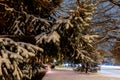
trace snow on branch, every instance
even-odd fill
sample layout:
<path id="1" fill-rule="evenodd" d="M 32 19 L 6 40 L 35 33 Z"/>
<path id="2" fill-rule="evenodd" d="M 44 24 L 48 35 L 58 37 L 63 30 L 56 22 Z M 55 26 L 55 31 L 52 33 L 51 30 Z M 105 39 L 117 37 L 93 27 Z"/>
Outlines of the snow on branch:
<path id="1" fill-rule="evenodd" d="M 60 41 L 60 35 L 55 31 L 52 32 L 48 34 L 44 33 L 39 35 L 35 37 L 36 41 L 37 41 L 36 44 L 39 44 L 43 42 L 44 41 L 48 43 L 52 41 L 55 43 Z"/>
<path id="2" fill-rule="evenodd" d="M 77 48 L 77 53 L 78 53 L 76 57 L 76 59 L 84 60 L 86 62 L 94 62 L 94 60 L 90 57 L 88 52 L 85 50 L 78 50 Z"/>
<path id="3" fill-rule="evenodd" d="M 86 40 L 88 41 L 86 42 L 92 43 L 96 38 L 100 38 L 99 37 L 98 35 L 87 35 L 89 34 L 81 36 Z"/>
<path id="4" fill-rule="evenodd" d="M 5 27 L 7 31 L 8 29 L 8 33 L 14 35 L 24 35 L 29 34 L 36 35 L 43 32 L 49 32 L 49 29 L 50 25 L 49 21 L 43 18 L 37 17 L 33 15 L 28 13 L 25 11 L 17 11 L 16 9 L 12 8 L 9 6 L 7 5 L 9 4 L 0 3 L 0 7 L 3 8 L 1 12 L 0 10 L 1 18 L 3 18 L 2 21 L 5 21 L 6 24 L 0 23 L 3 24 Z M 39 31 L 41 32 L 38 32 Z"/>
<path id="5" fill-rule="evenodd" d="M 37 54 L 41 54 L 40 53 L 36 53 L 37 51 L 42 52 L 43 52 L 43 49 L 31 44 L 22 42 L 16 42 L 11 39 L 7 38 L 0 38 L 0 78 L 3 80 L 3 79 L 14 80 L 12 79 L 19 80 L 23 80 L 21 79 L 27 75 L 25 74 L 24 75 L 24 71 L 23 67 L 28 64 L 29 60 L 31 60 L 32 57 L 36 57 Z M 27 74 L 31 75 L 33 74 L 28 73 Z M 23 63 L 26 63 L 24 66 Z M 27 68 L 28 72 L 29 71 L 28 69 L 30 68 Z M 33 65 L 32 63 L 31 66 Z M 12 76 L 14 77 L 11 77 Z"/>

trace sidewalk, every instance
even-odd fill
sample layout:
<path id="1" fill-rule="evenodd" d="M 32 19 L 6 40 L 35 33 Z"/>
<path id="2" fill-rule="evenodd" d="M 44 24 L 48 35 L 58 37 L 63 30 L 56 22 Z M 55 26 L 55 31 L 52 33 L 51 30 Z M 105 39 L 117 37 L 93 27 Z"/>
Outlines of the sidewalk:
<path id="1" fill-rule="evenodd" d="M 48 71 L 44 78 L 42 79 L 45 80 L 120 80 L 120 78 L 109 76 L 102 75 L 98 73 L 89 73 L 85 74 L 87 73 L 82 73 L 76 72 L 69 70 L 51 70 L 53 71 Z"/>

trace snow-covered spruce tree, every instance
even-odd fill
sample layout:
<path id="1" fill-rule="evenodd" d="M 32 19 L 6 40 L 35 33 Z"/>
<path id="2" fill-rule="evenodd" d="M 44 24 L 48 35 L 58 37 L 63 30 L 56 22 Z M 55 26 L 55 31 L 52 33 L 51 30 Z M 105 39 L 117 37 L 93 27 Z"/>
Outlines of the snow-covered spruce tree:
<path id="1" fill-rule="evenodd" d="M 92 4 L 91 0 L 86 1 L 84 0 L 77 0 L 76 3 L 76 8 L 73 9 L 75 10 L 69 10 L 69 16 L 67 17 L 62 17 L 62 16 L 55 21 L 54 22 L 52 27 L 49 33 L 45 34 L 47 33 L 40 34 L 34 38 L 38 41 L 37 42 L 36 44 L 41 45 L 44 43 L 47 44 L 53 42 L 51 43 L 55 43 L 58 45 L 52 45 L 54 44 L 48 45 L 46 46 L 48 46 L 45 51 L 48 53 L 45 55 L 53 56 L 57 56 L 58 62 L 59 60 L 61 61 L 66 60 L 70 61 L 70 60 L 76 63 L 80 63 L 84 64 L 88 62 L 88 63 L 92 63 L 91 64 L 95 62 L 95 63 L 98 62 L 99 54 L 96 49 L 95 47 L 96 47 L 95 41 L 98 36 L 97 35 L 93 35 L 90 30 L 91 30 L 92 26 L 91 25 L 92 17 L 94 14 L 95 6 L 97 5 L 93 4 Z M 57 48 L 53 47 L 54 46 L 58 47 L 57 49 L 58 50 L 58 54 L 54 55 L 53 52 L 53 51 L 57 50 L 56 49 Z M 44 44 L 42 47 L 45 46 Z"/>
<path id="2" fill-rule="evenodd" d="M 0 28 L 0 33 L 2 38 L 0 38 L 1 42 L 1 65 L 0 71 L 2 72 L 0 76 L 1 76 L 1 80 L 7 79 L 10 80 L 23 80 L 30 79 L 28 80 L 35 79 L 32 77 L 35 77 L 37 75 L 42 76 L 38 74 L 41 70 L 41 65 L 40 61 L 38 64 L 38 59 L 40 56 L 40 54 L 43 50 L 40 48 L 29 43 L 31 43 L 35 44 L 35 39 L 38 40 L 34 37 L 37 35 L 42 34 L 48 34 L 52 33 L 51 24 L 53 23 L 47 20 L 50 16 L 50 15 L 54 10 L 61 2 L 61 0 L 56 0 L 52 1 L 46 0 L 3 0 L 1 1 L 0 2 Z M 4 61 L 4 57 L 6 61 L 8 62 Z M 54 31 L 53 34 L 56 34 Z M 50 37 L 51 39 L 53 38 L 51 37 Z M 11 38 L 13 39 L 8 39 Z M 8 37 L 10 38 L 7 38 Z M 32 38 L 34 39 L 31 39 Z M 49 43 L 49 40 L 48 41 Z M 28 43 L 25 43 L 26 42 Z"/>
<path id="3" fill-rule="evenodd" d="M 70 16 L 66 18 L 68 19 L 61 19 L 56 22 L 58 22 L 57 26 L 59 26 L 58 31 L 58 32 L 60 35 L 60 42 L 61 54 L 62 52 L 64 56 L 63 59 L 64 61 L 65 59 L 72 60 L 74 62 L 86 64 L 84 63 L 88 62 L 90 63 L 97 62 L 99 54 L 96 50 L 95 47 L 95 38 L 99 37 L 96 35 L 91 34 L 90 32 L 91 28 L 92 28 L 90 24 L 91 24 L 92 16 L 94 15 L 95 5 L 90 2 L 90 0 L 87 1 L 83 0 L 77 0 L 76 3 L 76 7 L 77 5 L 76 9 L 72 10 L 70 10 L 69 15 Z"/>
<path id="4" fill-rule="evenodd" d="M 34 37 L 39 34 L 45 33 L 49 33 L 50 29 L 50 23 L 46 19 L 52 12 L 56 8 L 53 8 L 59 6 L 60 0 L 55 0 L 51 2 L 52 1 L 44 0 L 4 0 L 1 1 L 0 2 L 0 32 L 1 36 L 0 41 L 1 45 L 0 54 L 1 63 L 0 72 L 1 72 L 0 76 L 0 80 L 22 80 L 27 79 L 29 80 L 36 79 L 32 77 L 34 77 L 37 75 L 42 76 L 38 74 L 41 72 L 41 68 L 42 66 L 40 62 L 38 62 L 38 57 L 39 59 L 41 52 L 44 51 L 40 48 L 34 45 L 30 44 L 31 43 L 35 43 L 31 40 L 35 40 Z M 28 37 L 29 37 L 29 39 L 25 39 Z M 11 40 L 14 39 L 15 41 Z M 44 18 L 39 18 L 42 17 Z M 13 39 L 8 39 L 11 38 Z M 8 37 L 10 38 L 7 38 Z M 25 43 L 26 42 L 28 43 Z"/>
<path id="5" fill-rule="evenodd" d="M 86 1 L 80 2 L 78 1 L 76 2 L 78 7 L 74 10 L 70 10 L 70 17 L 64 18 L 53 21 L 48 21 L 50 14 L 53 13 L 55 8 L 60 4 L 62 0 L 26 0 L 4 0 L 0 1 L 0 24 L 1 28 L 0 30 L 0 34 L 5 35 L 7 35 L 16 41 L 17 41 L 18 46 L 24 46 L 22 49 L 24 49 L 26 52 L 26 47 L 28 51 L 29 52 L 33 51 L 33 53 L 36 53 L 37 51 L 34 52 L 34 47 L 28 47 L 30 46 L 29 43 L 31 41 L 31 39 L 28 39 L 28 40 L 24 42 L 24 39 L 26 38 L 26 36 L 31 36 L 36 39 L 36 44 L 43 48 L 44 50 L 43 55 L 49 55 L 55 57 L 62 54 L 63 57 L 66 58 L 65 56 L 69 56 L 68 59 L 72 58 L 73 61 L 78 60 L 81 64 L 82 62 L 84 63 L 89 61 L 92 62 L 94 61 L 97 55 L 94 47 L 93 46 L 94 37 L 96 37 L 96 35 L 88 35 L 90 27 L 90 21 L 91 21 L 89 17 L 90 16 L 92 11 L 94 11 L 94 5 L 86 5 Z M 32 59 L 29 57 L 28 56 L 27 61 L 25 57 L 23 60 L 24 61 L 25 59 L 25 62 L 19 62 L 19 60 L 16 62 L 18 63 L 17 65 L 19 69 L 27 74 L 28 72 L 25 71 L 30 71 L 28 75 L 24 75 L 30 79 L 30 78 L 35 75 L 30 73 L 35 73 L 31 71 L 31 62 L 37 58 L 35 57 L 31 57 L 34 59 Z M 36 74 L 39 70 L 34 70 Z M 8 76 L 4 77 L 1 78 L 9 78 Z M 27 65 L 23 65 L 24 63 L 28 63 Z M 16 48 L 19 50 L 19 48 L 21 49 L 21 47 L 20 47 Z M 23 69 L 28 68 L 30 69 L 25 70 Z M 11 78 L 16 79 L 14 77 L 10 77 L 10 78 Z M 23 41 L 23 42 L 18 43 L 20 42 L 18 41 Z M 13 59 L 16 61 L 17 58 Z M 27 48 L 26 45 L 29 45 Z M 19 52 L 18 50 L 18 54 L 20 55 Z M 9 60 L 11 59 L 8 56 Z M 13 75 L 12 72 L 10 75 Z M 24 37 L 22 40 L 20 39 Z M 5 48 L 8 49 L 9 51 L 9 48 Z M 29 42 L 28 43 L 24 43 L 27 42 Z M 17 35 L 17 40 L 16 38 Z M 10 48 L 12 47 L 11 45 Z M 59 52 L 58 54 L 56 53 Z M 20 65 L 22 64 L 23 66 Z M 30 67 L 25 67 L 28 66 Z"/>

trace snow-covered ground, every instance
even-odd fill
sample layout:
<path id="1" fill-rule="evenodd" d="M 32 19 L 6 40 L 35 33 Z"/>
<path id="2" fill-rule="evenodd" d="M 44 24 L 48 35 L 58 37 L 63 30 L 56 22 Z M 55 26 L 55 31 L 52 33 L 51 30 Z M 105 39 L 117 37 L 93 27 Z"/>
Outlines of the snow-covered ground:
<path id="1" fill-rule="evenodd" d="M 110 76 L 109 76 L 104 73 L 89 73 L 85 74 L 87 73 L 82 73 L 76 72 L 69 70 L 51 70 L 51 71 L 47 73 L 43 79 L 44 80 L 120 80 L 120 77 Z"/>
<path id="2" fill-rule="evenodd" d="M 120 66 L 116 66 L 108 65 L 101 65 L 101 68 L 104 69 L 116 69 L 120 70 Z"/>
<path id="3" fill-rule="evenodd" d="M 120 66 L 111 66 L 105 65 L 101 65 L 101 69 L 98 73 L 105 76 L 109 76 L 116 77 L 120 78 Z"/>

